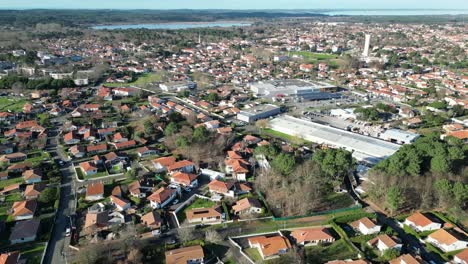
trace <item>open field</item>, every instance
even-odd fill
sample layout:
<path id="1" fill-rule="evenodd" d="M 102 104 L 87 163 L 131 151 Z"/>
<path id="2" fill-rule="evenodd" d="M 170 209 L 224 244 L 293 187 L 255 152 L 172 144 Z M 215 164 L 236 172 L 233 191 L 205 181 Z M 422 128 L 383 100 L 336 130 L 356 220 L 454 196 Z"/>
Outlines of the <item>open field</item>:
<path id="1" fill-rule="evenodd" d="M 317 53 L 306 51 L 296 51 L 298 52 L 293 52 L 290 54 L 294 55 L 301 56 L 305 62 L 315 64 L 313 63 L 326 62 L 330 67 L 334 68 L 337 68 L 339 64 L 340 60 L 338 56 L 334 54 L 322 53 Z"/>
<path id="2" fill-rule="evenodd" d="M 307 247 L 305 248 L 306 256 L 308 263 L 323 263 L 334 260 L 339 259 L 351 259 L 357 257 L 357 252 L 351 251 L 343 239 L 340 239 L 329 245 L 320 245 Z"/>
<path id="3" fill-rule="evenodd" d="M 162 81 L 162 74 L 160 73 L 145 73 L 136 80 L 136 81 L 128 83 L 104 83 L 104 86 L 111 87 L 119 87 L 138 86 L 145 86 L 151 83 L 158 82 Z"/>
<path id="4" fill-rule="evenodd" d="M 24 104 L 25 105 L 27 101 L 28 100 L 18 98 L 4 97 L 0 97 L 0 112 L 3 111 L 8 111 L 8 110 L 12 112 L 22 112 Z"/>

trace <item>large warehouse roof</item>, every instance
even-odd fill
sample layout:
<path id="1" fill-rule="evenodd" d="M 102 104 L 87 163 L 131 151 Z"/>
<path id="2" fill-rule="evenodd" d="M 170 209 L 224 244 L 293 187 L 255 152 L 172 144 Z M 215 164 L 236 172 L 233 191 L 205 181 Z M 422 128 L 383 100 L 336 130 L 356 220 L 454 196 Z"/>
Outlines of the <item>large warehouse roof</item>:
<path id="1" fill-rule="evenodd" d="M 395 153 L 400 147 L 400 145 L 374 138 L 354 133 L 324 125 L 300 119 L 285 115 L 271 120 L 270 125 L 271 129 L 290 135 L 299 137 L 320 144 L 325 144 L 339 148 L 344 148 L 350 151 L 353 151 L 353 156 L 358 160 L 365 161 L 369 163 L 375 163 Z"/>

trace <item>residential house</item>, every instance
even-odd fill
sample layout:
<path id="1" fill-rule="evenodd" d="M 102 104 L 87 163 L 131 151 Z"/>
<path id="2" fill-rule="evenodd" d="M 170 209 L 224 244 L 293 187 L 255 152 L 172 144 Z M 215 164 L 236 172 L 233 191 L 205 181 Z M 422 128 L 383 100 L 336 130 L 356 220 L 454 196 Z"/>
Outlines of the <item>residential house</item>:
<path id="1" fill-rule="evenodd" d="M 118 143 L 124 142 L 128 141 L 128 138 L 125 137 L 119 132 L 117 133 L 113 136 L 113 142 Z"/>
<path id="2" fill-rule="evenodd" d="M 148 148 L 148 147 L 145 146 L 138 149 L 137 150 L 138 156 L 141 158 L 147 157 L 152 155 L 156 155 L 158 152 L 156 150 Z"/>
<path id="3" fill-rule="evenodd" d="M 41 193 L 45 188 L 45 184 L 38 183 L 40 184 L 31 184 L 26 186 L 25 190 L 23 195 L 25 199 L 29 200 L 33 199 L 37 199 Z"/>
<path id="4" fill-rule="evenodd" d="M 152 187 L 148 187 L 142 186 L 141 182 L 137 180 L 128 185 L 128 189 L 131 196 L 139 198 L 145 198 L 148 191 L 151 191 Z"/>
<path id="5" fill-rule="evenodd" d="M 40 170 L 36 169 L 31 169 L 33 170 L 27 170 L 22 173 L 22 175 L 26 184 L 29 184 L 38 183 L 42 181 L 42 173 Z"/>
<path id="6" fill-rule="evenodd" d="M 113 127 L 109 127 L 109 128 L 98 129 L 97 132 L 99 136 L 104 137 L 104 136 L 111 135 L 115 132 L 117 128 Z"/>
<path id="7" fill-rule="evenodd" d="M 233 181 L 224 182 L 217 180 L 213 180 L 208 184 L 209 190 L 212 193 L 222 194 L 223 195 L 233 197 L 235 196 L 235 185 Z"/>
<path id="8" fill-rule="evenodd" d="M 99 231 L 107 228 L 109 224 L 109 214 L 106 210 L 101 212 L 93 213 L 87 213 L 85 218 L 84 231 L 87 233 L 94 233 L 95 231 Z"/>
<path id="9" fill-rule="evenodd" d="M 201 246 L 197 245 L 193 246 L 182 248 L 166 251 L 165 256 L 166 260 L 165 264 L 203 264 L 204 262 L 204 254 L 203 249 Z"/>
<path id="10" fill-rule="evenodd" d="M 95 112 L 99 110 L 100 106 L 99 104 L 86 104 L 82 107 L 85 111 L 90 112 Z"/>
<path id="11" fill-rule="evenodd" d="M 179 172 L 175 172 L 171 177 L 171 182 L 176 183 L 185 187 L 194 187 L 198 186 L 198 179 L 197 181 L 198 175 L 189 173 Z"/>
<path id="12" fill-rule="evenodd" d="M 9 171 L 13 173 L 21 173 L 33 167 L 31 162 L 25 162 L 23 163 L 19 163 L 10 165 L 7 169 Z"/>
<path id="13" fill-rule="evenodd" d="M 291 248 L 291 244 L 287 238 L 280 235 L 270 236 L 271 237 L 263 236 L 257 236 L 248 238 L 249 247 L 258 249 L 258 250 L 263 260 L 270 258 L 283 254 L 284 254 Z"/>
<path id="14" fill-rule="evenodd" d="M 107 145 L 104 143 L 96 145 L 90 145 L 86 146 L 86 152 L 89 154 L 93 154 L 101 152 L 103 152 L 107 151 Z"/>
<path id="15" fill-rule="evenodd" d="M 20 183 L 14 183 L 16 184 L 11 184 L 4 187 L 2 191 L 0 191 L 0 194 L 5 195 L 15 192 L 19 191 L 20 189 Z"/>
<path id="16" fill-rule="evenodd" d="M 118 211 L 125 211 L 131 207 L 131 203 L 128 201 L 122 198 L 117 196 L 111 195 L 110 198 L 110 203 L 114 205 Z"/>
<path id="17" fill-rule="evenodd" d="M 158 212 L 156 211 L 152 211 L 142 216 L 141 219 L 142 223 L 151 230 L 152 234 L 155 235 L 159 234 L 163 221 Z"/>
<path id="18" fill-rule="evenodd" d="M 121 198 L 123 197 L 123 193 L 124 193 L 121 186 L 119 185 L 117 186 L 115 186 L 112 191 L 111 194 L 111 195 L 116 196 Z"/>
<path id="19" fill-rule="evenodd" d="M 187 210 L 185 212 L 187 221 L 190 223 L 194 223 L 215 224 L 220 223 L 224 220 L 222 210 L 220 206 L 213 206 L 215 207 L 207 208 L 198 208 Z"/>
<path id="20" fill-rule="evenodd" d="M 85 176 L 89 176 L 97 174 L 98 170 L 95 166 L 94 162 L 90 161 L 88 163 L 88 161 L 86 162 L 81 162 L 79 165 L 79 166 L 81 170 L 84 174 Z"/>
<path id="21" fill-rule="evenodd" d="M 12 252 L 7 252 L 0 254 L 0 264 L 17 264 L 21 263 L 20 261 L 21 255 L 19 251 L 10 251 Z"/>
<path id="22" fill-rule="evenodd" d="M 22 243 L 33 242 L 31 241 L 37 240 L 36 239 L 40 225 L 40 220 L 38 219 L 33 219 L 29 220 L 16 222 L 14 227 L 13 227 L 10 235 L 9 240 L 12 245 Z"/>
<path id="23" fill-rule="evenodd" d="M 75 145 L 71 147 L 70 147 L 68 151 L 72 156 L 76 158 L 80 158 L 84 157 L 86 153 L 85 152 L 84 147 L 83 147 L 79 145 Z"/>
<path id="24" fill-rule="evenodd" d="M 248 162 L 241 158 L 242 159 L 239 159 L 229 158 L 225 160 L 225 164 L 226 166 L 225 168 L 227 173 L 232 174 L 235 179 L 239 181 L 246 181 L 249 170 L 248 168 L 249 164 Z M 234 151 L 229 151 L 232 152 Z"/>
<path id="25" fill-rule="evenodd" d="M 402 246 L 402 244 L 396 241 L 396 239 L 391 237 L 386 234 L 382 234 L 368 241 L 367 244 L 372 247 L 375 247 L 383 254 L 384 251 L 391 249 L 395 249 L 399 251 L 401 250 Z"/>
<path id="26" fill-rule="evenodd" d="M 186 160 L 182 160 L 177 162 L 176 162 L 168 166 L 167 167 L 168 172 L 175 172 L 180 171 L 178 172 L 193 173 L 195 170 L 195 165 L 193 162 Z"/>
<path id="27" fill-rule="evenodd" d="M 462 238 L 462 235 L 458 234 L 453 231 L 448 231 L 444 229 L 439 229 L 428 236 L 426 241 L 441 249 L 442 251 L 447 252 L 464 249 L 468 246 L 468 242 L 466 238 Z"/>
<path id="28" fill-rule="evenodd" d="M 327 262 L 325 263 L 328 264 L 369 264 L 371 263 L 365 260 L 360 259 L 356 260 L 352 260 L 350 259 L 348 260 L 335 260 Z"/>
<path id="29" fill-rule="evenodd" d="M 207 176 L 211 179 L 209 180 L 217 180 L 224 179 L 226 177 L 225 173 L 220 172 L 208 169 L 200 169 L 202 175 Z"/>
<path id="30" fill-rule="evenodd" d="M 16 153 L 7 154 L 3 156 L 5 160 L 9 163 L 19 162 L 22 161 L 26 160 L 27 156 L 26 154 L 20 152 L 16 152 Z"/>
<path id="31" fill-rule="evenodd" d="M 10 154 L 14 152 L 14 145 L 12 144 L 1 144 L 0 147 L 0 154 Z"/>
<path id="32" fill-rule="evenodd" d="M 454 264 L 468 264 L 468 248 L 466 249 L 465 249 L 454 256 L 453 261 Z"/>
<path id="33" fill-rule="evenodd" d="M 167 171 L 167 167 L 176 163 L 176 158 L 172 156 L 168 157 L 163 157 L 155 159 L 152 162 L 153 165 L 156 170 L 157 173 L 165 172 Z"/>
<path id="34" fill-rule="evenodd" d="M 2 171 L 4 172 L 0 172 L 0 180 L 7 180 L 9 177 L 8 171 Z"/>
<path id="35" fill-rule="evenodd" d="M 67 145 L 72 145 L 80 143 L 80 138 L 72 131 L 63 136 L 64 143 Z"/>
<path id="36" fill-rule="evenodd" d="M 416 212 L 410 216 L 405 219 L 404 224 L 409 226 L 419 232 L 435 230 L 442 228 L 442 224 L 434 221 L 431 219 L 425 214 L 418 212 Z"/>
<path id="37" fill-rule="evenodd" d="M 251 135 L 246 135 L 243 139 L 244 142 L 248 145 L 254 145 L 260 142 L 261 140 L 262 142 L 262 139 Z"/>
<path id="38" fill-rule="evenodd" d="M 85 200 L 90 201 L 95 201 L 100 200 L 104 198 L 104 186 L 102 182 L 94 182 L 89 184 L 88 184 L 86 188 L 86 193 Z"/>
<path id="39" fill-rule="evenodd" d="M 126 141 L 117 143 L 109 143 L 112 145 L 117 149 L 122 149 L 129 148 L 133 147 L 137 145 L 137 142 L 134 140 L 128 140 L 130 141 Z"/>
<path id="40" fill-rule="evenodd" d="M 350 226 L 354 228 L 356 230 L 365 235 L 374 234 L 380 232 L 381 228 L 381 226 L 376 224 L 375 221 L 372 220 L 367 217 L 365 217 L 351 223 Z"/>
<path id="41" fill-rule="evenodd" d="M 404 254 L 394 259 L 389 261 L 389 264 L 422 264 L 424 263 L 420 257 L 417 258 L 413 256 L 410 254 Z"/>
<path id="42" fill-rule="evenodd" d="M 327 244 L 331 243 L 335 241 L 335 239 L 331 234 L 327 228 L 304 228 L 306 229 L 301 229 L 295 230 L 291 232 L 291 237 L 295 240 L 296 244 L 304 246 L 305 245 L 310 245 Z"/>
<path id="43" fill-rule="evenodd" d="M 262 208 L 261 203 L 257 200 L 253 198 L 248 197 L 240 200 L 235 203 L 232 207 L 233 210 L 235 215 L 250 214 L 254 213 L 258 214 L 262 212 Z"/>
<path id="44" fill-rule="evenodd" d="M 22 201 L 14 202 L 12 206 L 12 215 L 15 221 L 16 220 L 24 220 L 31 219 L 35 216 L 34 215 L 37 208 L 37 201 L 35 200 L 25 200 L 27 201 Z"/>
<path id="45" fill-rule="evenodd" d="M 151 207 L 155 209 L 162 208 L 169 204 L 176 196 L 177 195 L 177 191 L 176 190 L 162 187 L 153 193 L 147 198 L 150 202 Z"/>

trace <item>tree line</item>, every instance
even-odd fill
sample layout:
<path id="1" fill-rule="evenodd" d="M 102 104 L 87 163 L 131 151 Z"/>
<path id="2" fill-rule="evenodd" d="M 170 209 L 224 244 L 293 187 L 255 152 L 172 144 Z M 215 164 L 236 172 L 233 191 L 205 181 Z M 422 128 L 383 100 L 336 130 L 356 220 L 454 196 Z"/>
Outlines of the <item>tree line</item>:
<path id="1" fill-rule="evenodd" d="M 436 133 L 419 139 L 415 143 L 403 146 L 392 156 L 376 165 L 371 171 L 369 177 L 373 184 L 369 184 L 369 196 L 373 201 L 383 205 L 393 213 L 403 210 L 421 210 L 442 209 L 451 214 L 456 220 L 467 216 L 466 212 L 468 199 L 468 190 L 466 165 L 468 160 L 468 146 L 458 139 L 453 137 L 447 137 L 442 141 Z"/>
<path id="2" fill-rule="evenodd" d="M 65 79 L 59 80 L 48 77 L 37 79 L 28 79 L 30 78 L 14 75 L 10 75 L 12 76 L 7 76 L 1 79 L 0 80 L 0 89 L 10 89 L 18 86 L 21 88 L 42 90 L 49 89 L 58 89 L 68 87 L 75 87 L 73 80 L 69 79 Z"/>

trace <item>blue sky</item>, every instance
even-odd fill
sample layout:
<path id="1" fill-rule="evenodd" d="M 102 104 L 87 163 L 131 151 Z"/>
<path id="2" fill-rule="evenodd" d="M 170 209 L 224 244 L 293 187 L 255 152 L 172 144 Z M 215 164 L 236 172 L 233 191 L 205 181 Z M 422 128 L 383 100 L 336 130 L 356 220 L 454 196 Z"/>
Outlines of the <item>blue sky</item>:
<path id="1" fill-rule="evenodd" d="M 423 8 L 432 9 L 468 9 L 468 0 L 360 0 L 0 0 L 0 9 L 56 8 L 71 9 L 75 8 L 86 9 L 102 8 L 109 9 L 351 9 L 419 9 Z"/>

